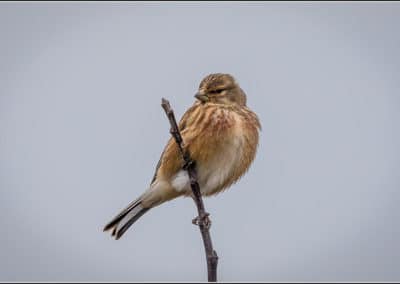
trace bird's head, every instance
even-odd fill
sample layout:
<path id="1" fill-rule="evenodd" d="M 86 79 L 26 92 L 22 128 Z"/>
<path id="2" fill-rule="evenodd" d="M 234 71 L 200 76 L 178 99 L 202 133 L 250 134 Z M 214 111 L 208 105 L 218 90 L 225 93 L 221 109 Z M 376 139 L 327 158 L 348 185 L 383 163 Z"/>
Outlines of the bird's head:
<path id="1" fill-rule="evenodd" d="M 246 95 L 242 89 L 239 86 L 233 77 L 229 74 L 215 73 L 207 76 L 201 81 L 198 92 L 196 93 L 195 97 L 203 103 L 212 102 L 210 103 L 229 104 L 237 104 L 242 106 L 246 106 Z"/>

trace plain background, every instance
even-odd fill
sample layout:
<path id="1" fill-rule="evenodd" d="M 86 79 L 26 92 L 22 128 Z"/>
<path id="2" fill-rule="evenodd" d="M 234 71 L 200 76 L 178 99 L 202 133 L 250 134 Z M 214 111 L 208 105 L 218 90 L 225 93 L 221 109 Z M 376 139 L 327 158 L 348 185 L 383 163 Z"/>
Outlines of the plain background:
<path id="1" fill-rule="evenodd" d="M 190 224 L 197 211 L 191 199 L 179 199 L 150 211 L 118 242 L 102 231 L 104 224 L 148 187 L 160 154 L 169 136 L 169 124 L 160 105 L 161 96 L 168 98 L 179 118 L 194 101 L 193 96 L 202 78 L 209 73 L 224 72 L 234 75 L 248 95 L 248 105 L 259 115 L 263 128 L 257 157 L 248 174 L 226 193 L 204 200 L 213 222 L 211 234 L 220 259 L 218 270 L 219 280 L 230 281 L 400 281 L 400 208 L 400 150 L 399 120 L 400 116 L 400 4 L 367 2 L 297 3 L 173 3 L 108 2 L 104 3 L 3 3 L 0 9 L 0 281 L 206 281 L 205 257 L 198 228 Z"/>

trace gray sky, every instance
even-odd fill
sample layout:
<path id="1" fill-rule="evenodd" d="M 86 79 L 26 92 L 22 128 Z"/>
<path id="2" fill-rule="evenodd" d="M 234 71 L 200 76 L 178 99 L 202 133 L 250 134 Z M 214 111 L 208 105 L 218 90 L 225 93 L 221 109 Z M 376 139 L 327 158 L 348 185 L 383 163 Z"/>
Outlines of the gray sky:
<path id="1" fill-rule="evenodd" d="M 219 281 L 349 281 L 400 280 L 399 144 L 400 94 L 400 3 L 379 3 L 181 3 L 4 3 L 0 4 L 0 217 L 0 280 L 35 281 L 206 281 L 205 257 L 199 231 L 190 222 L 197 212 L 191 199 L 179 199 L 152 210 L 136 223 L 119 242 L 102 232 L 102 226 L 148 186 L 160 154 L 169 136 L 169 124 L 160 105 L 161 96 L 169 99 L 178 117 L 194 102 L 193 96 L 202 78 L 209 73 L 224 72 L 234 75 L 248 95 L 248 105 L 259 115 L 263 128 L 257 157 L 248 174 L 227 192 L 204 200 L 213 222 L 211 234 L 220 259 L 218 270 Z"/>

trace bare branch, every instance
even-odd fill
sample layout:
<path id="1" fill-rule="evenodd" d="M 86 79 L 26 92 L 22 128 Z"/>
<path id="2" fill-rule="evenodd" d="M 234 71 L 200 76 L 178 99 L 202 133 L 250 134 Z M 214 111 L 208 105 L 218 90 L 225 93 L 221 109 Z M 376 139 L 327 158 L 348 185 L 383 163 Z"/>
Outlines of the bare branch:
<path id="1" fill-rule="evenodd" d="M 203 241 L 204 244 L 207 262 L 208 278 L 209 282 L 217 282 L 217 271 L 218 257 L 216 252 L 213 248 L 211 238 L 209 231 L 211 224 L 208 213 L 205 210 L 197 177 L 196 163 L 191 158 L 189 153 L 183 149 L 183 140 L 176 122 L 174 114 L 168 100 L 162 98 L 162 102 L 161 104 L 169 120 L 171 127 L 170 132 L 177 144 L 184 161 L 183 169 L 187 171 L 190 179 L 190 183 L 193 194 L 193 199 L 197 207 L 198 213 L 198 217 L 192 220 L 192 223 L 199 226 Z"/>

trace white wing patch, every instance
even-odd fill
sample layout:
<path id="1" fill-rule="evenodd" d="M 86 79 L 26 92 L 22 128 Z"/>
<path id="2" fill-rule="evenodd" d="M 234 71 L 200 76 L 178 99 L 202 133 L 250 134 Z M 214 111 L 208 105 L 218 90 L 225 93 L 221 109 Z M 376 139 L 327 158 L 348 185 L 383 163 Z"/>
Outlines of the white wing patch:
<path id="1" fill-rule="evenodd" d="M 172 185 L 175 190 L 179 192 L 183 192 L 189 189 L 189 178 L 188 174 L 186 170 L 180 170 L 172 179 Z"/>

